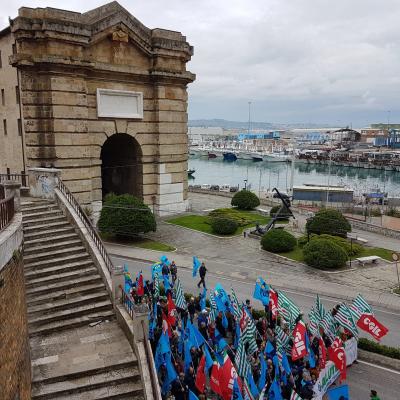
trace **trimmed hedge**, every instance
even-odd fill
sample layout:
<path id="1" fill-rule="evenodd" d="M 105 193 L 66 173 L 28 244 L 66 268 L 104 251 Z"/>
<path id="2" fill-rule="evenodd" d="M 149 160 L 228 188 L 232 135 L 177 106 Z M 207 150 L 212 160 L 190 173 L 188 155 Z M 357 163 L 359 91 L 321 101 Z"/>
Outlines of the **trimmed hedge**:
<path id="1" fill-rule="evenodd" d="M 232 208 L 219 208 L 221 209 L 216 209 L 209 212 L 208 216 L 211 218 L 227 218 L 236 221 L 237 225 L 241 227 L 249 225 L 252 221 L 249 219 L 244 217 L 242 212 Z"/>
<path id="2" fill-rule="evenodd" d="M 231 205 L 241 210 L 251 210 L 259 206 L 260 205 L 260 201 L 257 195 L 250 191 L 246 190 L 241 190 L 234 195 L 231 201 Z"/>
<path id="3" fill-rule="evenodd" d="M 400 360 L 400 348 L 396 348 L 387 346 L 386 345 L 382 345 L 371 340 L 364 338 L 360 338 L 358 342 L 358 346 L 360 349 L 368 351 L 385 356 L 396 359 Z"/>
<path id="4" fill-rule="evenodd" d="M 332 269 L 341 267 L 345 266 L 347 261 L 348 257 L 345 251 L 339 246 L 333 242 L 327 239 L 315 238 L 308 243 L 304 246 L 303 251 L 304 259 L 307 265 L 317 268 L 328 269 Z"/>
<path id="5" fill-rule="evenodd" d="M 314 233 L 319 235 L 323 234 L 327 234 L 335 236 L 346 237 L 347 233 L 351 231 L 351 226 L 347 219 L 343 216 L 341 212 L 331 209 L 324 209 L 317 212 L 314 217 L 309 219 L 306 224 L 306 231 L 309 233 Z"/>
<path id="6" fill-rule="evenodd" d="M 100 232 L 114 235 L 122 237 L 129 237 L 141 233 L 145 233 L 151 231 L 156 231 L 156 221 L 154 216 L 149 207 L 146 205 L 139 199 L 129 194 L 117 195 L 111 193 L 106 196 L 105 199 L 98 224 Z"/>
<path id="7" fill-rule="evenodd" d="M 287 252 L 293 250 L 297 243 L 296 239 L 293 235 L 286 231 L 282 229 L 272 229 L 263 235 L 261 240 L 261 244 L 263 249 L 274 253 L 278 253 Z"/>
<path id="8" fill-rule="evenodd" d="M 238 227 L 238 225 L 236 221 L 232 219 L 228 218 L 216 217 L 211 219 L 211 227 L 213 232 L 218 234 L 227 235 L 235 233 Z"/>

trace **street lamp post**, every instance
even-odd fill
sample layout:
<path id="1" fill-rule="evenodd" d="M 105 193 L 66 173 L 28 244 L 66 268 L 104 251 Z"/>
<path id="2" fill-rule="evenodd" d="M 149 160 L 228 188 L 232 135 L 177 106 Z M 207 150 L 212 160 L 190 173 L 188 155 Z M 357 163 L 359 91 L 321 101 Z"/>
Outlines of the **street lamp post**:
<path id="1" fill-rule="evenodd" d="M 352 254 L 353 246 L 353 240 L 357 238 L 352 235 L 348 235 L 348 238 L 350 238 L 351 249 L 349 257 L 349 265 L 351 269 L 352 266 L 352 258 L 353 252 Z"/>
<path id="2" fill-rule="evenodd" d="M 398 267 L 399 254 L 393 251 L 392 256 L 393 261 L 395 261 L 397 275 L 398 285 L 398 289 L 400 292 L 400 279 Z"/>
<path id="3" fill-rule="evenodd" d="M 247 190 L 247 181 L 249 180 L 245 179 L 244 180 L 244 185 L 245 183 L 244 190 Z"/>

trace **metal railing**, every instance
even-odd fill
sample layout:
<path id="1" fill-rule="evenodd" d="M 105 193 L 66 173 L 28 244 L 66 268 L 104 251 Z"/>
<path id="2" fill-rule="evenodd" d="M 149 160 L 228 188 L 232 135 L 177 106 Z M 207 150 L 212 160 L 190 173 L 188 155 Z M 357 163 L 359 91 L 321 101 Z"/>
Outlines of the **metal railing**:
<path id="1" fill-rule="evenodd" d="M 73 195 L 65 185 L 60 178 L 57 187 L 65 197 L 80 219 L 85 226 L 89 234 L 96 246 L 102 257 L 105 264 L 110 274 L 113 269 L 113 264 L 104 245 L 95 228 L 92 224 L 89 218 L 86 214 L 82 209 L 78 202 Z"/>
<path id="2" fill-rule="evenodd" d="M 9 225 L 9 224 L 13 218 L 15 213 L 14 202 L 14 195 L 11 196 L 6 198 L 2 200 L 0 200 L 0 231 L 4 229 L 5 227 Z"/>
<path id="3" fill-rule="evenodd" d="M 0 174 L 0 183 L 4 181 L 9 180 L 20 182 L 22 187 L 26 187 L 29 186 L 28 181 L 29 183 L 28 174 L 23 173 L 19 174 L 11 173 L 7 173 L 5 174 Z"/>
<path id="4" fill-rule="evenodd" d="M 145 325 L 145 323 L 142 319 L 141 323 L 143 332 L 143 339 L 147 362 L 150 374 L 153 397 L 152 398 L 156 400 L 161 400 L 160 390 L 157 373 L 156 372 L 153 353 L 149 340 L 148 336 L 148 332 Z M 121 303 L 132 319 L 133 321 L 136 317 L 135 308 L 135 303 L 133 298 L 126 292 L 122 286 L 118 286 L 121 290 Z"/>

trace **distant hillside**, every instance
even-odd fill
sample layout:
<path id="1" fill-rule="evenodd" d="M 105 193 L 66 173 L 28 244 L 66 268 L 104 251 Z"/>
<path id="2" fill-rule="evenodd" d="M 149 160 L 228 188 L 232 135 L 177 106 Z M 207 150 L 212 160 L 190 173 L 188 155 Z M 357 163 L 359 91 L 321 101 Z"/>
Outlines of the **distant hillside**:
<path id="1" fill-rule="evenodd" d="M 221 119 L 201 119 L 197 120 L 188 120 L 188 127 L 220 127 L 224 129 L 239 129 L 248 130 L 248 122 L 238 121 L 232 121 Z M 251 122 L 251 129 L 269 130 L 276 129 L 283 129 L 306 128 L 331 128 L 333 125 L 325 124 L 296 123 L 286 124 L 281 124 L 265 122 Z"/>

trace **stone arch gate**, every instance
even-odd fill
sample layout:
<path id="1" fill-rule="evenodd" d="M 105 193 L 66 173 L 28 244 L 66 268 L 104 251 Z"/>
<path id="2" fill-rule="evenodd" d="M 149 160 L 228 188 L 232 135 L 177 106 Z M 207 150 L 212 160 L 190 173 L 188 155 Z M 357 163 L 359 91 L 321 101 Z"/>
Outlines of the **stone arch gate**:
<path id="1" fill-rule="evenodd" d="M 21 8 L 17 17 L 12 21 L 11 32 L 15 39 L 15 50 L 9 61 L 17 69 L 21 87 L 21 107 L 24 125 L 27 167 L 54 167 L 62 170 L 62 179 L 82 205 L 92 205 L 94 213 L 100 209 L 103 194 L 102 157 L 101 153 L 104 145 L 114 135 L 130 135 L 140 148 L 141 179 L 135 181 L 136 192 L 161 215 L 185 210 L 187 205 L 187 85 L 196 78 L 185 68 L 193 53 L 193 49 L 179 32 L 147 28 L 115 1 L 82 14 L 49 8 Z"/>

